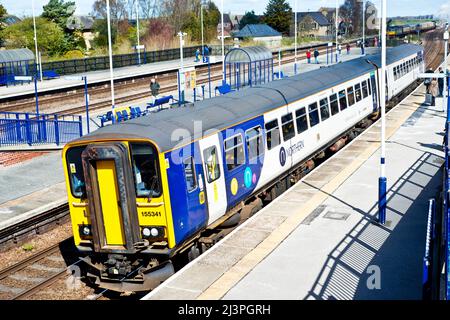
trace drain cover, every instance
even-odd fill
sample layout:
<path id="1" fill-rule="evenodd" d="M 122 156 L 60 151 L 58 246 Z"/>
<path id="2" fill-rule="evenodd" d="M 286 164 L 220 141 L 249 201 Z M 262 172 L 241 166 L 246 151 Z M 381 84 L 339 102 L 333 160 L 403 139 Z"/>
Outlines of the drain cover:
<path id="1" fill-rule="evenodd" d="M 323 218 L 328 219 L 345 221 L 351 215 L 350 213 L 340 212 L 339 212 L 328 210 L 328 211 L 323 217 Z"/>

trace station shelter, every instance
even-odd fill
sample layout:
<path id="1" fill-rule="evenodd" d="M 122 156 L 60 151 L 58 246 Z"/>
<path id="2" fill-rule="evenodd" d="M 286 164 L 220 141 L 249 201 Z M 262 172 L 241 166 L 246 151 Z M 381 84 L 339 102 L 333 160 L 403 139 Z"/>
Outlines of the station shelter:
<path id="1" fill-rule="evenodd" d="M 0 50 L 0 86 L 5 85 L 7 86 L 15 83 L 14 78 L 16 76 L 28 76 L 33 75 L 36 68 L 35 65 L 35 55 L 31 50 L 26 48 L 21 48 L 23 49 Z"/>
<path id="2" fill-rule="evenodd" d="M 253 47 L 233 48 L 225 55 L 225 65 L 224 70 L 226 82 L 234 89 L 238 90 L 243 87 L 256 85 L 269 82 L 273 80 L 273 56 L 271 51 L 265 47 L 261 46 L 251 46 Z"/>

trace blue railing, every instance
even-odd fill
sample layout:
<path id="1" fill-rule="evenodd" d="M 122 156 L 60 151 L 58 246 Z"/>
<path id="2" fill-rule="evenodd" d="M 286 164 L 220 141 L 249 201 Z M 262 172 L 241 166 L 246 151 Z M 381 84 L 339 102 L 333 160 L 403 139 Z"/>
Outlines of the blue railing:
<path id="1" fill-rule="evenodd" d="M 82 136 L 82 117 L 73 115 L 44 114 L 5 112 L 0 112 L 0 146 L 7 146 L 25 144 L 31 145 L 44 144 L 54 144 L 58 145 L 66 143 L 74 139 Z"/>
<path id="2" fill-rule="evenodd" d="M 423 260 L 423 279 L 422 283 L 423 293 L 423 299 L 432 299 L 432 267 L 434 250 L 433 250 L 436 237 L 435 220 L 436 222 L 436 203 L 435 199 L 429 199 L 429 206 L 427 224 L 426 243 L 425 248 L 425 252 Z"/>
<path id="3" fill-rule="evenodd" d="M 444 214 L 444 223 L 442 227 L 443 242 L 445 246 L 445 258 L 446 263 L 445 282 L 446 287 L 445 290 L 445 299 L 450 301 L 450 255 L 449 257 L 450 249 L 450 228 L 449 230 L 450 222 L 450 157 L 450 150 L 449 146 L 450 132 L 449 133 L 450 125 L 450 98 L 447 102 L 447 116 L 445 138 L 444 137 L 445 145 L 445 158 L 444 181 L 444 191 L 443 195 L 444 209 L 443 216 Z"/>

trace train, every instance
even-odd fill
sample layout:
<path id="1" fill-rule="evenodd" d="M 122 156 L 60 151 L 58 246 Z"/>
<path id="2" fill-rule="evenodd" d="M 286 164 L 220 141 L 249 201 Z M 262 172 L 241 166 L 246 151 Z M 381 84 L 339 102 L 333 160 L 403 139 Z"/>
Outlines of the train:
<path id="1" fill-rule="evenodd" d="M 356 125 L 374 119 L 380 107 L 381 54 L 370 54 L 359 58 L 197 102 L 158 112 L 117 124 L 106 126 L 67 144 L 64 148 L 62 154 L 74 241 L 82 259 L 86 277 L 97 286 L 118 292 L 151 290 L 174 273 L 174 256 L 184 254 L 192 260 L 223 237 L 223 233 L 258 211 L 265 203 L 274 199 L 304 176 L 313 166 L 315 161 L 327 149 L 339 149 L 339 142 L 351 136 Z M 425 71 L 423 46 L 406 44 L 388 49 L 387 60 L 387 102 L 418 79 L 418 74 Z"/>
<path id="2" fill-rule="evenodd" d="M 403 37 L 410 34 L 414 34 L 418 32 L 424 32 L 436 29 L 436 22 L 434 21 L 429 21 L 425 22 L 419 23 L 415 25 L 407 24 L 405 25 L 389 26 L 387 32 L 388 37 Z"/>

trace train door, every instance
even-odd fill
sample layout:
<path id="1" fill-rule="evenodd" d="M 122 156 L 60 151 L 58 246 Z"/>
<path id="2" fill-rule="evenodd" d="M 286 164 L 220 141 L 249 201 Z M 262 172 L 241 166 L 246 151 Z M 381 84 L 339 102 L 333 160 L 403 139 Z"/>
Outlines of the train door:
<path id="1" fill-rule="evenodd" d="M 378 93 L 377 76 L 375 72 L 372 72 L 370 78 L 371 89 L 373 102 L 373 111 L 375 112 L 378 110 L 379 106 Z"/>
<path id="2" fill-rule="evenodd" d="M 208 205 L 209 219 L 208 224 L 210 224 L 225 214 L 227 206 L 227 201 L 224 172 L 222 162 L 223 157 L 222 152 L 222 148 L 218 134 L 214 134 L 199 141 L 200 150 L 205 174 L 205 187 Z"/>

